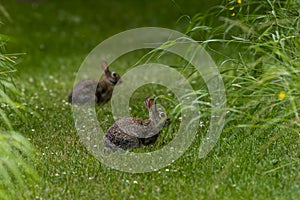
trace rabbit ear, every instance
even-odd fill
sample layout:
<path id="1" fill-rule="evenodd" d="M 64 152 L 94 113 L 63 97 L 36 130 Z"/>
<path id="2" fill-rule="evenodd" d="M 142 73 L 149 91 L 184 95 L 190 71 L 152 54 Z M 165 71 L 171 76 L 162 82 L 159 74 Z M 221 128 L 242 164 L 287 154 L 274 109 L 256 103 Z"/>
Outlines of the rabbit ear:
<path id="1" fill-rule="evenodd" d="M 105 71 L 109 70 L 107 63 L 104 59 L 102 62 L 102 69 Z"/>
<path id="2" fill-rule="evenodd" d="M 150 109 L 154 103 L 154 99 L 149 97 L 148 96 L 145 100 L 145 104 L 148 109 Z"/>

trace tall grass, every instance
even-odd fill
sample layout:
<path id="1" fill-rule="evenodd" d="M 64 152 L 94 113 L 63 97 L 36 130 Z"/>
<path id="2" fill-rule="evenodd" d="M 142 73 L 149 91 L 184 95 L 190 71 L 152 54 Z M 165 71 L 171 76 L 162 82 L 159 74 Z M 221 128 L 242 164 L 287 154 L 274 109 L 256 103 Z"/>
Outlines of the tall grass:
<path id="1" fill-rule="evenodd" d="M 14 101 L 12 97 L 19 94 L 15 86 L 11 75 L 14 71 L 15 57 L 14 55 L 6 54 L 5 49 L 6 41 L 7 37 L 3 35 L 0 35 L 0 125 L 1 123 L 0 130 L 0 199 L 20 199 L 25 198 L 30 194 L 28 186 L 33 183 L 34 180 L 37 180 L 37 176 L 32 167 L 28 162 L 33 153 L 32 148 L 28 140 L 13 130 L 11 118 L 17 118 L 19 121 L 22 114 L 22 110 L 24 107 L 20 104 Z M 1 10 L 7 16 L 4 8 L 0 6 Z"/>
<path id="2" fill-rule="evenodd" d="M 222 5 L 210 9 L 206 15 L 201 14 L 195 15 L 191 21 L 186 33 L 198 39 L 201 44 L 207 48 L 218 62 L 226 84 L 228 103 L 231 112 L 228 116 L 228 119 L 240 127 L 265 128 L 278 127 L 283 128 L 300 127 L 300 121 L 299 115 L 300 109 L 300 39 L 299 34 L 300 24 L 299 1 L 295 0 L 284 1 L 268 0 L 250 1 L 245 0 L 243 1 L 225 1 Z"/>

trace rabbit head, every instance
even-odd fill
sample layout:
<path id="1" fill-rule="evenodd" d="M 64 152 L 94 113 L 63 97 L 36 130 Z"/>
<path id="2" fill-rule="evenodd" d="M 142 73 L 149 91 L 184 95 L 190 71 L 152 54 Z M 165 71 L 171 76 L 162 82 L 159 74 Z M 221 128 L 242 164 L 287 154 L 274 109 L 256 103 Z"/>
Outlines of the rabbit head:
<path id="1" fill-rule="evenodd" d="M 106 61 L 103 60 L 102 63 L 102 68 L 104 72 L 104 77 L 103 75 L 100 81 L 102 80 L 107 82 L 113 85 L 116 85 L 121 83 L 121 79 L 119 74 L 113 71 L 110 71 Z"/>
<path id="2" fill-rule="evenodd" d="M 155 100 L 153 98 L 147 97 L 145 100 L 145 105 L 149 112 L 149 118 L 153 124 L 156 128 L 161 129 L 165 126 L 168 119 L 165 113 L 161 111 L 158 111 L 157 107 L 156 106 Z"/>

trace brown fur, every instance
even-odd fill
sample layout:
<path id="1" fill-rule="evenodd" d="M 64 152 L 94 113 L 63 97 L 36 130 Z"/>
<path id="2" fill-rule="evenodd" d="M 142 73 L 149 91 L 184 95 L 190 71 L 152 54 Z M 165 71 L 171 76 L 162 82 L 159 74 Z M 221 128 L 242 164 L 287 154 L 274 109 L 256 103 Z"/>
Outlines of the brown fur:
<path id="1" fill-rule="evenodd" d="M 111 99 L 114 88 L 116 84 L 120 83 L 120 77 L 117 73 L 110 71 L 105 61 L 102 62 L 102 67 L 104 71 L 103 75 L 99 81 L 95 80 L 84 80 L 80 82 L 74 86 L 69 94 L 68 98 L 68 102 L 72 104 L 91 104 L 95 103 L 100 104 L 105 104 Z"/>
<path id="2" fill-rule="evenodd" d="M 113 151 L 130 149 L 145 146 L 153 145 L 156 141 L 159 135 L 161 129 L 164 127 L 167 120 L 166 116 L 157 111 L 154 101 L 154 99 L 150 98 L 146 98 L 145 104 L 149 112 L 149 119 L 144 120 L 137 118 L 130 117 L 126 117 L 122 118 L 117 121 L 108 129 L 106 134 L 104 137 L 105 149 Z"/>

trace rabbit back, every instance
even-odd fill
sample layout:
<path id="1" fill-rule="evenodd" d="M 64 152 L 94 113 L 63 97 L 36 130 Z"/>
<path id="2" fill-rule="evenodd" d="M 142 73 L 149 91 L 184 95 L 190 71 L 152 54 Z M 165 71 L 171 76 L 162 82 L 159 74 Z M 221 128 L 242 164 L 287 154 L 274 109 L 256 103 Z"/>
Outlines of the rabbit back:
<path id="1" fill-rule="evenodd" d="M 116 147 L 124 150 L 131 149 L 143 146 L 147 146 L 152 145 L 156 142 L 159 134 L 159 130 L 158 130 L 151 124 L 151 120 L 144 120 L 137 118 L 129 117 L 125 117 L 118 120 L 108 129 L 106 134 L 104 138 L 104 141 L 106 149 L 110 149 L 114 151 Z"/>
<path id="2" fill-rule="evenodd" d="M 124 132 L 119 126 L 117 123 L 114 123 L 108 130 L 104 137 L 105 148 L 109 149 L 114 150 L 118 148 L 125 150 L 128 149 L 136 148 L 140 146 L 140 140 L 136 137 Z"/>
<path id="3" fill-rule="evenodd" d="M 96 95 L 95 95 L 98 84 L 98 81 L 96 80 L 83 80 L 74 86 L 69 95 L 68 98 L 69 103 L 78 104 L 87 104 L 85 103 L 91 104 L 96 102 L 97 100 L 97 99 Z"/>

